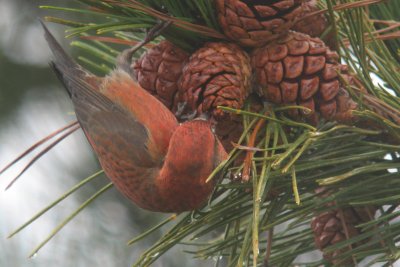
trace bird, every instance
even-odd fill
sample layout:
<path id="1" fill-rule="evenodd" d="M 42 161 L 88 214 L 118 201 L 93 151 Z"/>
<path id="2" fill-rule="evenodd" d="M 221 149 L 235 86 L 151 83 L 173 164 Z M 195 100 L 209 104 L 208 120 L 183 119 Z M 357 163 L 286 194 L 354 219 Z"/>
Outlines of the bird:
<path id="1" fill-rule="evenodd" d="M 117 65 L 115 69 L 103 77 L 94 75 L 74 61 L 64 50 L 41 20 L 44 31 L 44 35 L 53 55 L 53 59 L 50 64 L 59 79 L 66 89 L 72 101 L 77 119 L 87 139 L 94 151 L 107 177 L 111 180 L 118 191 L 138 206 L 144 209 L 156 212 L 169 212 L 177 213 L 201 208 L 207 201 L 215 186 L 215 182 L 205 182 L 213 170 L 227 158 L 227 154 L 214 132 L 213 127 L 207 116 L 201 116 L 185 122 L 179 123 L 173 113 L 163 104 L 139 85 L 129 72 L 126 62 Z M 131 56 L 133 49 L 122 54 Z"/>

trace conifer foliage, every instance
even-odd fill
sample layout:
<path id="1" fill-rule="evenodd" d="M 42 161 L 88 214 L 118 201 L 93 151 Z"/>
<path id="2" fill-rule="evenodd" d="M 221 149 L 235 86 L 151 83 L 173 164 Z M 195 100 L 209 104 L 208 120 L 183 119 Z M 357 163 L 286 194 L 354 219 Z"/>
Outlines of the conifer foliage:
<path id="1" fill-rule="evenodd" d="M 185 252 L 197 258 L 215 259 L 215 266 L 353 266 L 378 262 L 388 267 L 399 258 L 400 227 L 398 206 L 400 202 L 400 79 L 397 40 L 400 22 L 395 22 L 390 10 L 399 7 L 397 0 L 382 1 L 352 0 L 275 0 L 269 1 L 247 0 L 81 0 L 76 9 L 44 6 L 52 16 L 45 17 L 47 21 L 66 25 L 68 35 L 78 37 L 72 44 L 92 57 L 79 57 L 82 64 L 96 72 L 105 74 L 111 70 L 120 51 L 142 40 L 144 28 L 148 30 L 161 21 L 172 23 L 153 42 L 137 52 L 133 57 L 131 71 L 143 88 L 148 90 L 174 112 L 180 121 L 189 120 L 204 113 L 209 115 L 230 156 L 208 178 L 217 180 L 217 185 L 207 204 L 202 209 L 172 216 L 131 241 L 138 242 L 166 224 L 171 228 L 138 259 L 133 266 L 149 266 L 172 247 L 185 244 Z M 54 11 L 77 12 L 87 15 L 78 22 L 53 17 Z M 320 250 L 322 257 L 311 261 L 307 253 Z M 39 214 L 15 231 L 13 236 L 45 212 Z M 82 205 L 81 209 L 108 188 L 104 188 Z M 49 238 L 35 249 L 34 253 L 50 240 Z"/>

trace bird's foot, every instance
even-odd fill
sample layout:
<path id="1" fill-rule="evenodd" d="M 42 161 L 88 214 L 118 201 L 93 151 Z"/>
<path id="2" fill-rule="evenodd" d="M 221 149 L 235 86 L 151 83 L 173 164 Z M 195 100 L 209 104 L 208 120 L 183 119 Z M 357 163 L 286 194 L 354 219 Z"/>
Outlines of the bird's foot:
<path id="1" fill-rule="evenodd" d="M 130 74 L 132 72 L 130 67 L 132 62 L 132 57 L 134 53 L 135 53 L 141 48 L 156 38 L 168 27 L 172 24 L 172 21 L 160 21 L 150 29 L 146 29 L 146 31 L 145 38 L 140 42 L 134 46 L 130 48 L 124 50 L 118 55 L 117 60 L 117 67 L 121 69 Z"/>
<path id="2" fill-rule="evenodd" d="M 175 112 L 175 116 L 177 117 L 179 121 L 183 121 L 192 120 L 196 117 L 198 113 L 197 110 L 191 111 L 193 112 L 186 113 L 185 114 L 187 105 L 189 104 L 185 101 L 186 102 L 181 102 L 177 104 L 177 111 Z"/>

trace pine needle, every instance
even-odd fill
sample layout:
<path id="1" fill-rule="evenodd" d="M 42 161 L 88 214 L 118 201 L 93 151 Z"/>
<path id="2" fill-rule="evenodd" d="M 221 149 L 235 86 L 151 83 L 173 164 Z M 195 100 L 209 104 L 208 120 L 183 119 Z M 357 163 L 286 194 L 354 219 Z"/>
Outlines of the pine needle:
<path id="1" fill-rule="evenodd" d="M 27 165 L 20 171 L 18 175 L 14 177 L 8 185 L 7 185 L 5 190 L 7 190 L 12 187 L 17 180 L 38 160 L 49 151 L 59 143 L 65 139 L 67 137 L 80 128 L 79 124 L 74 126 L 68 131 L 52 142 L 46 147 L 36 155 L 35 155 L 33 159 L 29 161 Z"/>
<path id="2" fill-rule="evenodd" d="M 43 215 L 48 211 L 67 198 L 76 191 L 85 185 L 91 182 L 102 174 L 104 173 L 104 171 L 100 171 L 86 178 L 77 184 L 72 187 L 71 189 L 66 192 L 53 202 L 51 203 L 36 214 L 32 217 L 26 222 L 11 233 L 9 234 L 8 238 L 10 238 L 17 234 L 24 229 Z"/>
<path id="3" fill-rule="evenodd" d="M 41 248 L 45 246 L 57 233 L 73 219 L 83 210 L 102 194 L 113 186 L 113 185 L 114 184 L 110 183 L 108 184 L 102 188 L 95 194 L 88 199 L 72 213 L 63 221 L 56 227 L 53 229 L 49 236 L 46 237 L 44 241 L 41 242 L 38 246 L 33 249 L 29 256 L 29 259 L 33 257 L 39 252 Z"/>
<path id="4" fill-rule="evenodd" d="M 4 173 L 6 171 L 11 167 L 13 166 L 22 159 L 24 158 L 37 148 L 60 133 L 78 124 L 78 123 L 79 122 L 75 121 L 55 131 L 37 142 L 30 147 L 26 150 L 20 155 L 0 170 L 0 175 Z"/>

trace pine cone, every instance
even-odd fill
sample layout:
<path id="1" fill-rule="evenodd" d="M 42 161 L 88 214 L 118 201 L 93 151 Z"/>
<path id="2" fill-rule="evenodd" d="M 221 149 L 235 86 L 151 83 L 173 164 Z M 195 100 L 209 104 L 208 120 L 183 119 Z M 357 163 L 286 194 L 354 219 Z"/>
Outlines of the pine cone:
<path id="1" fill-rule="evenodd" d="M 329 23 L 327 18 L 325 14 L 321 14 L 305 17 L 312 13 L 320 10 L 320 9 L 316 0 L 307 0 L 303 5 L 302 13 L 298 17 L 298 21 L 292 28 L 293 31 L 304 33 L 313 37 L 321 37 L 329 27 Z M 335 34 L 332 29 L 324 38 L 325 43 L 331 48 L 334 48 Z M 307 18 L 302 19 L 303 17 Z"/>
<path id="2" fill-rule="evenodd" d="M 339 209 L 321 213 L 312 219 L 311 227 L 314 233 L 315 246 L 322 251 L 326 248 L 330 246 L 361 234 L 360 229 L 356 227 L 357 225 L 368 222 L 374 216 L 376 209 L 372 207 L 357 208 L 351 207 Z M 347 258 L 344 262 L 339 259 L 340 254 L 349 250 L 349 247 L 329 253 L 324 253 L 323 255 L 325 259 L 338 266 L 353 266 L 353 262 L 351 258 Z M 352 245 L 352 249 L 363 244 L 369 240 L 362 240 Z M 346 230 L 348 235 L 348 238 L 346 236 Z M 346 229 L 343 228 L 345 224 Z M 344 217 L 344 223 L 342 220 Z"/>
<path id="3" fill-rule="evenodd" d="M 318 119 L 318 113 L 324 118 L 328 120 L 348 121 L 353 119 L 351 111 L 357 108 L 357 104 L 353 101 L 340 80 L 337 71 L 346 75 L 346 79 L 351 82 L 351 76 L 347 73 L 347 67 L 338 63 L 338 55 L 330 50 L 319 38 L 313 38 L 307 35 L 295 32 L 289 32 L 287 36 L 254 51 L 252 58 L 252 65 L 255 70 L 258 93 L 266 99 L 276 104 L 299 105 L 309 108 L 312 112 L 308 114 L 303 111 L 292 109 L 289 114 L 297 120 L 301 117 L 306 118 L 310 121 L 315 123 Z"/>
<path id="4" fill-rule="evenodd" d="M 217 109 L 217 106 L 226 106 L 238 109 L 242 107 L 245 100 L 250 92 L 251 65 L 248 55 L 236 45 L 224 43 L 208 43 L 193 54 L 192 54 L 188 62 L 184 67 L 181 80 L 179 84 L 179 89 L 181 100 L 186 107 L 186 112 L 191 112 L 195 111 L 199 114 L 206 112 L 211 114 L 216 121 L 220 121 L 227 118 L 227 114 L 221 110 Z"/>
<path id="5" fill-rule="evenodd" d="M 173 110 L 176 110 L 178 85 L 177 84 L 182 72 L 183 67 L 189 56 L 187 53 L 175 45 L 167 41 L 163 41 L 145 53 L 144 53 L 141 58 L 131 65 L 137 80 L 141 87 L 148 91 L 155 96 L 168 107 Z"/>
<path id="6" fill-rule="evenodd" d="M 314 239 L 316 247 L 322 251 L 328 247 L 356 236 L 362 233 L 360 228 L 357 228 L 357 225 L 370 221 L 374 216 L 377 209 L 372 206 L 366 206 L 364 207 L 350 207 L 335 209 L 317 214 L 313 219 L 311 223 L 311 227 L 314 233 Z M 341 253 L 348 251 L 351 247 L 347 247 L 342 249 L 328 253 L 327 251 L 323 253 L 324 258 L 333 264 L 339 266 L 353 266 L 354 264 L 352 259 L 348 258 L 343 261 L 339 259 Z M 319 197 L 324 198 L 328 197 L 331 193 L 326 187 L 319 187 L 316 191 L 319 195 Z M 351 248 L 354 248 L 368 242 L 368 238 L 352 244 Z M 334 201 L 326 204 L 327 207 L 334 207 Z"/>
<path id="7" fill-rule="evenodd" d="M 285 32 L 292 27 L 296 19 L 302 12 L 302 4 L 303 0 L 274 0 L 270 1 L 242 0 L 216 0 L 216 5 L 219 23 L 226 36 L 243 46 L 252 47 L 259 47 L 278 37 L 279 33 Z"/>

